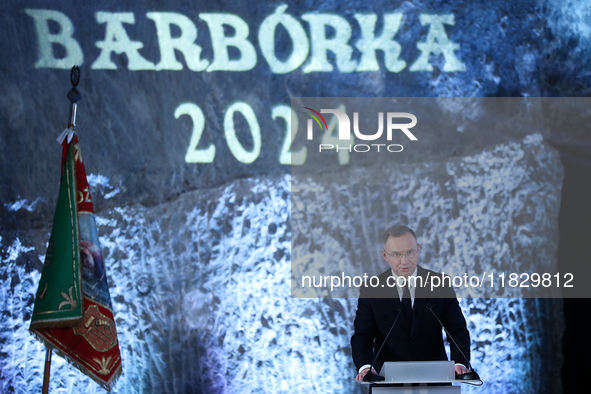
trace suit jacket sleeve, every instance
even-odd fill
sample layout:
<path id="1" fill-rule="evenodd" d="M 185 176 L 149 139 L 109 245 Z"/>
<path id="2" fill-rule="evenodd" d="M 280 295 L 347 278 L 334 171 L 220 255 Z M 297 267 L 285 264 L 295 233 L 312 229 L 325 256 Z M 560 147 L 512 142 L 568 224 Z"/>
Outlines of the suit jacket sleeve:
<path id="1" fill-rule="evenodd" d="M 374 356 L 373 347 L 374 349 L 374 341 L 377 331 L 377 327 L 372 306 L 371 299 L 363 297 L 366 289 L 362 287 L 360 296 L 358 302 L 358 306 L 354 323 L 355 332 L 351 339 L 352 352 L 353 360 L 357 370 L 362 366 L 373 362 Z"/>
<path id="2" fill-rule="evenodd" d="M 447 339 L 450 344 L 451 354 L 451 358 L 454 362 L 463 364 L 468 368 L 470 356 L 470 338 L 465 319 L 453 288 L 449 288 L 450 298 L 445 298 L 444 311 L 442 318 L 442 322 L 448 331 L 456 342 L 458 346 L 454 345 L 449 335 Z M 459 347 L 466 357 L 464 357 L 458 349 Z"/>

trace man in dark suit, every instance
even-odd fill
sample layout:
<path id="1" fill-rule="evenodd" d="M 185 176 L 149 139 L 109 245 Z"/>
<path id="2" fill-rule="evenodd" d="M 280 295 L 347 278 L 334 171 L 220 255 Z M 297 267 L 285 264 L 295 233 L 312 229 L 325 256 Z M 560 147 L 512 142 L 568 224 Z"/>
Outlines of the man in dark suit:
<path id="1" fill-rule="evenodd" d="M 457 374 L 466 373 L 470 355 L 470 339 L 465 320 L 452 286 L 431 288 L 430 277 L 437 275 L 441 279 L 441 274 L 419 267 L 420 248 L 413 230 L 405 226 L 394 226 L 384 232 L 382 256 L 391 268 L 378 276 L 379 284 L 362 286 L 354 325 L 355 332 L 351 339 L 352 354 L 358 373 L 356 379 L 361 380 L 368 372 L 375 355 L 384 343 L 375 365 L 375 369 L 380 370 L 383 363 L 387 361 L 414 361 L 447 360 L 442 335 L 442 327 L 429 309 L 430 307 L 449 332 L 468 359 L 464 358 L 453 343 L 450 343 L 451 357 L 456 363 L 455 370 Z M 400 310 L 400 316 L 385 344 L 384 340 Z"/>

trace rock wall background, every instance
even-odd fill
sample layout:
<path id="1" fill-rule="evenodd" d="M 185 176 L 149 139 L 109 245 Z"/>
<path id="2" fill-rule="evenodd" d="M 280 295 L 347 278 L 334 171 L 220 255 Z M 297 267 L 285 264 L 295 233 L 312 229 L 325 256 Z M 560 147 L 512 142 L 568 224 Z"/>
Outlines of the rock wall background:
<path id="1" fill-rule="evenodd" d="M 289 214 L 290 175 L 269 180 L 247 179 L 216 190 L 188 192 L 170 203 L 149 207 L 135 205 L 101 212 L 97 218 L 102 231 L 101 242 L 109 260 L 109 279 L 122 353 L 124 372 L 117 386 L 117 392 L 131 393 L 152 392 L 228 392 L 355 392 L 359 389 L 350 381 L 354 370 L 350 356 L 350 339 L 357 300 L 353 298 L 323 299 L 299 299 L 291 297 L 290 230 Z M 486 392 L 559 392 L 560 338 L 563 330 L 560 299 L 480 299 L 461 299 L 473 340 L 473 361 L 486 384 Z M 4 248 L 2 293 L 11 295 L 2 299 L 2 391 L 24 393 L 38 389 L 42 381 L 44 348 L 27 333 L 27 318 L 30 314 L 39 276 L 36 268 L 41 264 L 43 244 L 49 228 L 33 232 L 30 246 L 17 240 Z M 58 357 L 53 358 L 51 390 L 55 392 L 101 391 L 95 384 Z M 481 392 L 468 386 L 465 392 Z"/>
<path id="2" fill-rule="evenodd" d="M 26 393 L 40 390 L 45 351 L 27 330 L 51 223 L 59 179 L 59 147 L 52 142 L 65 126 L 67 111 L 68 70 L 34 67 L 39 51 L 33 20 L 23 9 L 53 9 L 64 13 L 74 22 L 75 36 L 84 51 L 78 126 L 105 255 L 123 358 L 123 373 L 115 392 L 134 393 L 355 392 L 349 342 L 356 305 L 356 299 L 296 299 L 291 297 L 291 240 L 300 231 L 291 227 L 291 168 L 277 163 L 285 125 L 271 118 L 271 108 L 288 104 L 291 97 L 338 96 L 583 96 L 588 94 L 588 3 L 551 1 L 498 2 L 493 5 L 429 1 L 401 2 L 286 2 L 288 11 L 308 30 L 300 15 L 307 13 L 335 13 L 354 25 L 353 13 L 405 12 L 398 37 L 407 68 L 397 74 L 386 71 L 381 57 L 379 72 L 343 73 L 337 67 L 331 72 L 306 74 L 299 68 L 285 75 L 271 74 L 257 45 L 258 65 L 247 72 L 129 71 L 126 55 L 112 55 L 118 70 L 93 70 L 90 66 L 100 53 L 94 43 L 105 38 L 104 26 L 95 22 L 96 11 L 133 12 L 137 23 L 125 25 L 130 38 L 143 42 L 142 56 L 157 63 L 158 48 L 154 26 L 144 15 L 150 11 L 173 11 L 190 17 L 197 25 L 205 59 L 213 58 L 206 24 L 197 17 L 200 12 L 225 12 L 240 16 L 249 26 L 253 44 L 261 22 L 285 2 L 264 4 L 216 2 L 96 2 L 90 5 L 29 0 L 0 4 L 0 70 L 0 314 L 0 392 Z M 482 390 L 467 387 L 465 392 L 552 393 L 561 392 L 563 308 L 561 299 L 461 299 L 473 339 L 473 363 L 487 384 Z M 520 241 L 547 242 L 548 254 L 553 255 L 563 175 L 556 146 L 571 159 L 587 161 L 590 153 L 582 129 L 567 129 L 503 145 L 493 140 L 476 150 L 454 152 L 452 146 L 440 145 L 449 153 L 431 175 L 458 162 L 473 163 L 477 158 L 481 179 L 465 178 L 467 187 L 484 179 L 495 163 L 511 175 L 513 164 L 533 178 L 523 197 L 507 194 L 522 208 L 514 223 L 527 219 L 539 233 L 524 234 Z M 419 22 L 420 14 L 455 14 L 455 25 L 445 27 L 450 39 L 461 46 L 456 54 L 466 66 L 466 72 L 445 73 L 442 56 L 432 55 L 433 72 L 409 72 L 408 67 L 419 54 L 416 43 L 425 40 L 428 29 Z M 223 112 L 237 100 L 249 102 L 258 116 L 264 149 L 253 164 L 238 163 L 227 148 L 223 131 Z M 207 118 L 202 145 L 215 144 L 218 150 L 213 164 L 191 164 L 183 161 L 193 127 L 188 119 L 174 117 L 175 108 L 187 101 L 198 103 Z M 59 357 L 53 356 L 50 392 L 98 392 L 102 390 Z M 401 183 L 392 185 L 397 194 L 408 196 L 393 217 L 403 219 L 409 208 L 423 207 L 440 192 L 429 184 L 414 190 L 413 172 L 407 169 Z M 437 233 L 436 218 L 426 209 L 427 224 L 418 217 L 405 217 L 430 237 Z M 501 204 L 488 196 L 492 212 L 477 211 L 478 224 L 496 220 Z M 238 120 L 237 135 L 248 149 L 252 147 L 247 126 Z M 515 161 L 505 155 L 512 143 L 525 154 Z M 469 192 L 445 197 L 470 203 Z M 469 227 L 470 218 L 458 219 L 458 228 Z M 353 27 L 352 43 L 360 37 L 359 28 Z M 384 220 L 360 213 L 361 219 Z M 425 168 L 436 165 L 420 157 Z M 539 217 L 529 209 L 542 206 Z M 577 194 L 581 189 L 577 185 L 568 193 Z"/>
<path id="3" fill-rule="evenodd" d="M 330 279 L 327 286 L 303 283 L 303 276 L 319 278 L 325 275 L 340 277 L 349 276 L 378 275 L 387 269 L 381 255 L 383 231 L 394 223 L 406 223 L 417 232 L 421 249 L 420 265 L 453 276 L 466 275 L 489 278 L 490 273 L 495 276 L 494 287 L 488 278 L 483 285 L 461 286 L 454 291 L 460 298 L 562 297 L 555 287 L 523 288 L 500 284 L 499 273 L 549 273 L 553 276 L 557 271 L 557 256 L 559 240 L 558 221 L 563 173 L 558 153 L 544 142 L 541 134 L 533 134 L 520 141 L 512 141 L 492 147 L 474 155 L 409 165 L 396 163 L 366 167 L 350 167 L 343 171 L 312 175 L 295 168 L 292 175 L 292 295 L 298 297 L 358 297 L 359 289 L 354 286 L 336 284 L 332 289 Z"/>

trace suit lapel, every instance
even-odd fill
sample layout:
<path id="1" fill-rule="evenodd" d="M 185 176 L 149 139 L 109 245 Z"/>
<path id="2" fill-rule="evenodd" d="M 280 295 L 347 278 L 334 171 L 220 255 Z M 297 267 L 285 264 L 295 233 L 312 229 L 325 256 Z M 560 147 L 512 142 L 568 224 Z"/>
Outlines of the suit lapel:
<path id="1" fill-rule="evenodd" d="M 415 286 L 415 297 L 413 309 L 413 315 L 412 326 L 410 332 L 411 337 L 413 336 L 417 328 L 420 323 L 422 316 L 426 308 L 425 307 L 429 293 L 428 293 L 426 281 L 427 277 L 424 271 L 421 267 L 417 267 L 417 276 L 421 276 L 423 286 Z M 421 281 L 416 280 L 420 285 Z"/>
<path id="2" fill-rule="evenodd" d="M 410 333 L 410 328 L 402 310 L 402 304 L 399 297 L 398 290 L 397 286 L 391 287 L 386 286 L 385 289 L 390 289 L 387 291 L 391 291 L 394 293 L 388 293 L 392 296 L 387 297 L 386 300 L 388 307 L 387 307 L 389 311 L 393 311 L 395 319 L 398 314 L 399 307 L 400 309 L 400 315 L 396 324 L 396 326 L 401 326 L 408 336 Z M 389 276 L 392 276 L 391 270 L 389 270 Z"/>

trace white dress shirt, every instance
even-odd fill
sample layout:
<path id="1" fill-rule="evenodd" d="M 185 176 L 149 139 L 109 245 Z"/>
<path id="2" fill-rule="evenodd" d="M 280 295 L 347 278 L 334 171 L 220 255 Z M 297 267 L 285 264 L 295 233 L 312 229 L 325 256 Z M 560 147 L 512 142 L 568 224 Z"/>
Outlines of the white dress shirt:
<path id="1" fill-rule="evenodd" d="M 408 277 L 406 283 L 408 285 L 411 299 L 411 306 L 414 307 L 415 296 L 416 288 L 416 280 L 408 280 Z M 403 295 L 404 289 L 403 287 L 398 286 L 398 279 L 399 277 L 395 274 L 393 270 L 392 271 L 392 275 L 395 279 L 397 284 L 396 288 L 398 292 L 400 301 L 402 302 Z M 417 274 L 417 269 L 416 266 L 413 272 L 410 276 L 416 276 Z M 400 283 L 405 282 L 402 280 L 400 280 Z"/>

